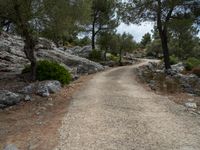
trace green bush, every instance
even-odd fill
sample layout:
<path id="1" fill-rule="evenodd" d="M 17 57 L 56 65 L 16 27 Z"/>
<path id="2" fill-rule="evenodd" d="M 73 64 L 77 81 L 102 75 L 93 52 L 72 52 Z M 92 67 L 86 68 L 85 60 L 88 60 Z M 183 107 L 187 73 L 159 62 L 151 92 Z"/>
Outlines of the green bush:
<path id="1" fill-rule="evenodd" d="M 186 70 L 190 70 L 189 71 L 196 67 L 200 66 L 200 60 L 196 58 L 191 57 L 187 59 L 185 63 L 185 66 Z"/>
<path id="2" fill-rule="evenodd" d="M 113 60 L 111 61 L 118 62 L 119 61 L 119 57 L 111 54 L 112 55 L 108 56 L 108 60 Z"/>
<path id="3" fill-rule="evenodd" d="M 72 78 L 70 73 L 65 68 L 59 64 L 55 62 L 44 60 L 43 61 L 39 61 L 37 62 L 36 79 L 40 81 L 47 80 L 57 80 L 61 82 L 63 84 L 69 84 Z M 30 71 L 30 65 L 27 66 L 26 65 L 22 72 L 22 74 L 27 73 L 31 72 Z"/>
<path id="4" fill-rule="evenodd" d="M 174 55 L 170 56 L 170 64 L 173 65 L 178 63 L 179 62 L 178 58 Z"/>
<path id="5" fill-rule="evenodd" d="M 89 59 L 93 61 L 101 61 L 102 60 L 102 56 L 101 51 L 95 50 L 93 50 L 89 55 Z"/>

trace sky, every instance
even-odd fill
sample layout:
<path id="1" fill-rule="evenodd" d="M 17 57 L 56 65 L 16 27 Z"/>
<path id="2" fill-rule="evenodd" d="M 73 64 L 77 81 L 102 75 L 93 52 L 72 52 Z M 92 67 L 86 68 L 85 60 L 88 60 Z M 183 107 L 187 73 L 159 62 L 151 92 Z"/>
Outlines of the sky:
<path id="1" fill-rule="evenodd" d="M 118 28 L 117 27 L 117 32 L 123 34 L 124 32 L 129 33 L 133 35 L 135 41 L 140 42 L 144 34 L 149 32 L 150 33 L 154 26 L 154 24 L 149 22 L 144 22 L 139 25 L 132 25 L 134 24 L 127 25 L 123 23 L 122 22 Z"/>
<path id="2" fill-rule="evenodd" d="M 148 22 L 144 22 L 139 25 L 132 25 L 134 24 L 127 25 L 123 23 L 122 22 L 118 28 L 117 27 L 117 32 L 123 34 L 124 32 L 129 33 L 133 35 L 134 39 L 136 42 L 140 42 L 144 34 L 150 32 L 148 33 L 152 33 L 151 30 L 153 29 L 154 25 L 153 23 Z M 200 31 L 198 35 L 200 38 Z"/>

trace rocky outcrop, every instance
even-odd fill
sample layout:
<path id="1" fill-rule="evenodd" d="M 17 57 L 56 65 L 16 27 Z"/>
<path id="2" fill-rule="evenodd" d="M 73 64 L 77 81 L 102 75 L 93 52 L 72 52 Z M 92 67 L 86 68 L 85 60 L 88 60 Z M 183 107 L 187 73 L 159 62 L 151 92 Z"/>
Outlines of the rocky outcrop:
<path id="1" fill-rule="evenodd" d="M 43 97 L 47 97 L 51 94 L 56 93 L 61 90 L 61 83 L 58 81 L 41 81 L 43 82 L 33 83 L 31 84 L 18 91 L 19 93 L 24 94 L 35 94 Z"/>
<path id="2" fill-rule="evenodd" d="M 191 94 L 200 95 L 200 78 L 197 76 L 193 74 L 182 74 L 182 73 L 184 69 L 184 65 L 181 63 L 174 65 L 172 65 L 172 69 L 171 69 L 166 72 L 164 69 L 164 68 L 163 64 L 155 63 L 150 62 L 148 65 L 142 66 L 136 69 L 136 73 L 141 80 L 149 84 L 150 88 L 154 90 L 163 90 L 173 92 L 177 91 L 181 91 L 186 92 Z"/>
<path id="3" fill-rule="evenodd" d="M 90 53 L 92 52 L 92 47 L 91 46 L 87 46 L 79 47 L 81 46 L 77 46 L 72 48 L 68 48 L 64 51 L 69 53 L 70 53 L 70 54 L 85 58 L 88 58 Z"/>
<path id="4" fill-rule="evenodd" d="M 0 93 L 0 108 L 4 108 L 10 106 L 18 104 L 23 98 L 21 95 L 15 93 L 5 90 L 1 90 Z"/>
<path id="5" fill-rule="evenodd" d="M 44 97 L 49 97 L 51 93 L 52 94 L 59 92 L 61 89 L 61 83 L 58 81 L 57 81 L 51 80 L 53 81 L 44 81 L 40 82 L 32 83 L 27 86 L 23 87 L 22 89 L 16 90 L 16 92 L 15 93 L 7 90 L 0 90 L 0 109 L 1 109 L 18 104 L 19 103 L 22 101 L 26 102 L 28 101 L 32 101 L 31 96 L 35 94 L 36 95 Z"/>
<path id="6" fill-rule="evenodd" d="M 96 73 L 96 72 L 104 70 L 104 67 L 98 63 L 91 61 L 85 58 L 83 58 L 64 52 L 60 50 L 59 49 L 55 51 L 56 50 L 47 50 L 41 49 L 37 51 L 37 57 L 40 59 L 44 59 L 53 60 L 64 65 L 66 67 L 70 69 L 73 74 L 87 74 Z"/>
<path id="7" fill-rule="evenodd" d="M 44 38 L 39 38 L 38 43 L 36 46 L 36 55 L 38 60 L 40 59 L 44 59 L 53 60 L 58 62 L 67 68 L 75 76 L 83 74 L 92 73 L 94 73 L 98 71 L 102 71 L 104 68 L 103 66 L 95 62 L 93 62 L 85 58 L 82 58 L 78 56 L 72 55 L 74 54 L 82 56 L 86 56 L 91 49 L 88 47 L 84 47 L 81 49 L 75 48 L 78 50 L 73 51 L 72 49 L 71 51 L 71 55 L 68 51 L 63 51 L 62 48 L 57 48 L 55 44 L 52 42 Z M 23 51 L 24 43 L 22 38 L 18 36 L 8 34 L 4 32 L 2 32 L 0 36 L 0 72 L 11 73 L 19 74 L 24 67 L 26 65 L 30 62 L 27 60 Z"/>

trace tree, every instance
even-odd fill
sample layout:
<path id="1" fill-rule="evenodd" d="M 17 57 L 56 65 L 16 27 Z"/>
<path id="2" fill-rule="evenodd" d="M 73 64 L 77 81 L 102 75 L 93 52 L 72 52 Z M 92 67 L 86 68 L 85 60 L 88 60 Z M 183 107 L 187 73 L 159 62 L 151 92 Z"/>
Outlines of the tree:
<path id="1" fill-rule="evenodd" d="M 102 31 L 106 32 L 104 31 L 112 30 L 117 27 L 117 22 L 115 14 L 116 8 L 116 0 L 92 0 L 92 5 L 91 9 L 92 13 L 91 17 L 92 27 L 92 49 L 95 49 L 95 41 L 96 35 Z"/>
<path id="2" fill-rule="evenodd" d="M 16 32 L 20 34 L 24 39 L 25 44 L 24 47 L 24 52 L 27 58 L 31 63 L 31 79 L 34 80 L 35 80 L 36 74 L 36 58 L 34 53 L 36 42 L 37 44 L 37 38 L 34 33 L 34 28 L 33 24 L 30 23 L 39 16 L 37 16 L 37 14 L 39 9 L 40 8 L 35 6 L 39 6 L 37 0 L 8 0 L 6 1 L 0 1 L 2 8 L 4 8 L 2 12 L 0 12 L 0 16 L 1 20 L 6 20 L 13 23 L 15 26 L 15 28 Z"/>
<path id="3" fill-rule="evenodd" d="M 193 24 L 193 23 L 194 22 L 189 19 L 183 19 L 179 20 L 174 20 L 170 22 L 169 27 L 169 36 L 170 34 L 169 41 L 169 47 L 172 53 L 179 58 L 183 60 L 188 59 L 186 58 L 191 57 L 195 56 L 194 48 L 197 44 L 198 43 L 196 39 L 197 37 L 198 30 L 197 29 Z"/>
<path id="4" fill-rule="evenodd" d="M 112 50 L 113 48 L 112 49 L 113 44 L 112 42 L 115 42 L 114 39 L 113 40 L 114 36 L 115 33 L 106 32 L 102 32 L 98 37 L 97 42 L 98 40 L 98 44 L 100 48 L 100 49 L 104 51 L 104 60 L 106 61 L 107 58 L 106 57 L 107 52 Z M 114 43 L 114 45 L 115 44 L 117 43 Z"/>
<path id="5" fill-rule="evenodd" d="M 193 3 L 192 4 L 186 3 L 188 1 L 184 0 L 153 0 L 155 1 L 149 0 L 142 1 L 140 0 L 131 0 L 129 1 L 121 4 L 126 7 L 122 7 L 120 13 L 123 17 L 122 17 L 125 22 L 128 23 L 132 22 L 133 23 L 138 23 L 144 21 L 151 21 L 156 22 L 157 30 L 158 28 L 160 38 L 161 40 L 164 59 L 165 67 L 165 69 L 169 69 L 171 68 L 169 60 L 168 36 L 168 26 L 169 22 L 175 18 L 181 17 L 192 17 L 191 14 L 192 12 L 190 7 Z"/>
<path id="6" fill-rule="evenodd" d="M 142 38 L 141 43 L 140 43 L 143 48 L 144 48 L 149 44 L 151 43 L 151 34 L 150 33 L 146 33 Z"/>
<path id="7" fill-rule="evenodd" d="M 71 2 L 73 1 L 67 0 L 44 0 L 43 2 L 45 7 L 44 11 L 47 17 L 42 32 L 41 30 L 41 35 L 52 40 L 56 43 L 57 46 L 59 46 L 59 42 L 60 43 L 64 44 L 66 40 L 75 39 L 77 35 L 81 29 L 81 24 L 84 24 L 87 19 L 89 16 L 89 12 L 87 7 L 91 6 L 88 4 L 88 0 L 78 0 Z"/>
<path id="8" fill-rule="evenodd" d="M 27 58 L 31 63 L 31 79 L 34 80 L 36 79 L 36 66 L 35 47 L 38 40 L 38 36 L 42 34 L 58 43 L 59 40 L 65 36 L 66 32 L 75 31 L 68 27 L 79 26 L 83 20 L 76 16 L 82 16 L 78 12 L 74 11 L 75 7 L 78 10 L 83 7 L 83 2 L 87 2 L 89 0 L 78 0 L 74 1 L 68 0 L 5 0 L 0 0 L 0 15 L 1 29 L 4 29 L 5 25 L 12 23 L 14 27 L 14 32 L 20 34 L 24 39 L 25 44 L 24 48 L 24 52 Z M 68 16 L 73 16 L 72 19 Z M 84 7 L 85 5 L 87 3 L 84 3 Z M 77 12 L 76 13 L 71 12 Z"/>

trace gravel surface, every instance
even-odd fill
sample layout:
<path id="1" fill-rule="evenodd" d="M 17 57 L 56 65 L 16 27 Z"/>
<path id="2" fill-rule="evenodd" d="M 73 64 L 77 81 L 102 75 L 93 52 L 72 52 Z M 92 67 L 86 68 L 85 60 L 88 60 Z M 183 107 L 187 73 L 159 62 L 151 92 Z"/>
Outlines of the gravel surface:
<path id="1" fill-rule="evenodd" d="M 54 149 L 59 150 L 200 150 L 200 116 L 188 113 L 183 105 L 178 105 L 164 96 L 158 95 L 150 91 L 148 91 L 136 81 L 133 69 L 147 62 L 145 62 L 138 65 L 111 69 L 104 72 L 96 74 L 86 85 L 73 96 L 69 109 L 64 118 L 60 130 L 60 144 Z"/>

